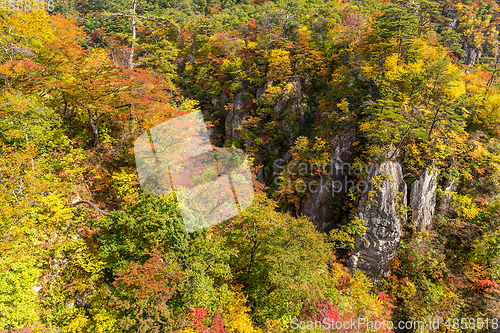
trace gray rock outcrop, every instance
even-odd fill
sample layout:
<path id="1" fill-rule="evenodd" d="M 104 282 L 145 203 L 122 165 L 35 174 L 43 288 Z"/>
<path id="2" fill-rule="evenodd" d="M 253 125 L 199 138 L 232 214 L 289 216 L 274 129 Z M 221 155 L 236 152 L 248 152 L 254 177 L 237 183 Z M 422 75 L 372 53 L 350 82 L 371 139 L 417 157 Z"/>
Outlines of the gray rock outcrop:
<path id="1" fill-rule="evenodd" d="M 350 269 L 360 269 L 372 278 L 372 282 L 376 282 L 380 278 L 385 277 L 390 271 L 390 262 L 394 257 L 399 246 L 402 233 L 402 227 L 406 222 L 406 204 L 407 186 L 403 179 L 402 167 L 398 162 L 386 161 L 377 168 L 371 168 L 367 179 L 370 190 L 363 193 L 361 197 L 358 209 L 358 217 L 363 221 L 367 230 L 365 235 L 356 237 L 354 252 L 350 259 Z"/>
<path id="2" fill-rule="evenodd" d="M 477 61 L 481 58 L 482 54 L 481 50 L 477 50 L 469 45 L 469 44 L 465 42 L 463 46 L 463 48 L 465 52 L 465 56 L 462 60 L 464 64 L 470 66 L 474 66 Z"/>
<path id="3" fill-rule="evenodd" d="M 320 230 L 325 232 L 331 229 L 334 221 L 334 213 L 332 208 L 333 202 L 332 197 L 332 193 L 336 193 L 332 183 L 328 182 L 329 183 L 318 185 L 318 190 L 313 193 L 310 198 L 308 198 L 303 207 L 302 212 L 305 216 L 308 216 L 313 224 Z"/>
<path id="4" fill-rule="evenodd" d="M 336 198 L 342 202 L 347 191 L 348 180 L 350 170 L 348 170 L 348 162 L 352 156 L 352 145 L 354 141 L 354 132 L 350 132 L 339 136 L 333 140 L 333 152 L 330 164 L 333 166 L 331 174 L 332 179 L 328 182 L 321 182 L 316 191 L 312 193 L 305 203 L 302 210 L 302 214 L 308 216 L 315 226 L 322 231 L 328 231 L 334 227 L 337 222 L 335 219 L 334 202 Z M 340 186 L 337 184 L 343 184 Z"/>
<path id="5" fill-rule="evenodd" d="M 418 231 L 423 231 L 428 229 L 435 211 L 436 201 L 437 179 L 437 172 L 433 170 L 429 172 L 427 169 L 421 174 L 419 179 L 414 181 L 411 185 L 410 199 L 410 203 L 412 210 L 412 221 L 416 226 Z"/>
<path id="6" fill-rule="evenodd" d="M 453 10 L 449 10 L 445 15 L 445 18 L 446 20 L 444 25 L 455 30 L 458 25 L 459 19 L 457 12 Z"/>
<path id="7" fill-rule="evenodd" d="M 455 179 L 447 179 L 444 184 L 443 189 L 444 190 L 444 194 L 439 203 L 439 212 L 444 215 L 449 217 L 452 213 L 452 207 L 451 205 L 453 197 L 452 198 L 452 193 L 457 191 L 458 187 L 457 182 Z"/>
<path id="8" fill-rule="evenodd" d="M 244 118 L 244 115 L 242 114 L 243 104 L 242 96 L 245 92 L 241 91 L 234 98 L 231 109 L 227 115 L 225 121 L 226 137 L 230 139 L 237 136 L 237 130 Z"/>
<path id="9" fill-rule="evenodd" d="M 438 212 L 443 215 L 447 216 L 451 216 L 453 213 L 452 205 L 451 205 L 453 197 L 452 196 L 453 193 L 456 192 L 459 186 L 459 179 L 453 177 L 453 171 L 456 167 L 455 163 L 455 159 L 453 157 L 450 167 L 451 169 L 443 184 L 441 184 L 444 192 L 443 196 L 440 199 L 438 203 Z"/>

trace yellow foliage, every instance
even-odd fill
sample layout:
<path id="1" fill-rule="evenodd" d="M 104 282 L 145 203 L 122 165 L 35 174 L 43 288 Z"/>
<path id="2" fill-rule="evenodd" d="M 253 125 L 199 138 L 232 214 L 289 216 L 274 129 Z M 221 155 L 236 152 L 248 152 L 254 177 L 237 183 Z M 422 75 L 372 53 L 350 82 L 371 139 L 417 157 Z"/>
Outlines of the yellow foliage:
<path id="1" fill-rule="evenodd" d="M 473 220 L 475 218 L 480 214 L 480 210 L 477 206 L 473 201 L 473 199 L 466 195 L 462 195 L 454 192 L 453 196 L 452 207 L 457 211 L 458 217 L 464 220 L 469 221 Z"/>
<path id="2" fill-rule="evenodd" d="M 473 283 L 477 281 L 477 280 L 481 280 L 490 279 L 491 277 L 487 274 L 488 270 L 487 268 L 473 262 L 468 262 L 466 265 L 466 270 L 465 274 Z"/>
<path id="3" fill-rule="evenodd" d="M 478 146 L 477 144 L 475 148 L 473 151 L 469 153 L 469 157 L 470 156 L 475 159 L 488 155 L 488 151 L 480 144 Z"/>
<path id="4" fill-rule="evenodd" d="M 277 98 L 283 94 L 283 89 L 279 86 L 269 85 L 265 92 L 265 93 L 261 98 L 267 103 L 274 103 Z"/>
<path id="5" fill-rule="evenodd" d="M 256 42 L 248 42 L 246 46 L 248 49 L 252 49 L 250 50 L 256 49 L 258 43 Z"/>
<path id="6" fill-rule="evenodd" d="M 68 219 L 72 216 L 72 211 L 70 207 L 66 206 L 66 200 L 61 193 L 51 193 L 45 196 L 40 196 L 38 200 L 44 205 L 46 212 L 39 217 L 39 220 L 44 224 L 57 225 L 64 221 Z"/>
<path id="7" fill-rule="evenodd" d="M 280 59 L 280 60 L 289 61 L 289 57 L 290 55 L 289 51 L 284 50 L 280 49 L 274 49 L 270 51 L 272 52 L 271 53 L 269 59 L 271 64 L 273 60 L 274 61 Z"/>
<path id="8" fill-rule="evenodd" d="M 292 83 L 288 83 L 284 86 L 283 90 L 285 95 L 291 95 L 293 92 L 294 85 Z"/>
<path id="9" fill-rule="evenodd" d="M 270 72 L 269 76 L 271 80 L 286 80 L 292 72 L 291 69 L 290 52 L 285 50 L 280 49 L 276 49 L 271 51 L 268 60 Z"/>
<path id="10" fill-rule="evenodd" d="M 69 273 L 75 276 L 82 272 L 89 273 L 85 284 L 91 284 L 96 283 L 101 278 L 101 274 L 105 265 L 104 261 L 94 258 L 94 255 L 81 237 L 76 239 L 68 240 L 63 244 L 62 249 L 67 253 L 71 253 L 73 260 L 71 265 L 67 268 Z M 78 284 L 76 281 L 75 279 L 75 283 Z"/>
<path id="11" fill-rule="evenodd" d="M 425 160 L 423 160 L 422 152 L 429 151 L 425 143 L 416 143 L 414 142 L 409 144 L 405 148 L 405 150 L 407 157 L 405 161 L 408 165 L 410 169 L 415 171 L 425 166 Z"/>
<path id="12" fill-rule="evenodd" d="M 266 329 L 265 330 L 266 333 L 280 333 L 284 332 L 283 325 L 282 323 L 276 320 L 271 319 L 267 319 L 265 325 Z"/>
<path id="13" fill-rule="evenodd" d="M 349 107 L 349 104 L 347 100 L 347 99 L 343 98 L 345 99 L 342 99 L 341 103 L 338 103 L 337 106 L 338 107 L 340 108 L 342 112 L 347 113 L 349 112 L 348 105 Z"/>
<path id="14" fill-rule="evenodd" d="M 466 93 L 466 89 L 465 84 L 462 79 L 460 70 L 455 64 L 450 63 L 445 73 L 454 79 L 450 80 L 444 90 L 445 94 L 451 98 L 457 98 Z"/>
<path id="15" fill-rule="evenodd" d="M 401 73 L 398 66 L 399 56 L 398 54 L 392 54 L 386 58 L 386 60 L 384 64 L 385 73 L 385 77 L 389 80 L 395 80 L 399 78 Z"/>
<path id="16" fill-rule="evenodd" d="M 249 315 L 250 309 L 245 305 L 247 301 L 245 296 L 242 291 L 242 285 L 237 285 L 230 291 L 231 297 L 231 301 L 226 306 L 224 310 L 225 314 L 225 319 L 227 326 L 231 332 L 246 333 L 260 333 L 261 330 L 253 328 L 252 321 L 250 314 Z"/>
<path id="17" fill-rule="evenodd" d="M 311 32 L 312 31 L 308 30 L 307 26 L 303 25 L 298 30 L 299 36 L 301 36 L 307 39 L 311 34 Z"/>
<path id="18" fill-rule="evenodd" d="M 371 128 L 372 128 L 372 124 L 369 122 L 365 122 L 360 124 L 359 125 L 359 130 L 362 132 L 370 132 Z"/>
<path id="19" fill-rule="evenodd" d="M 221 72 L 229 72 L 230 74 L 234 74 L 239 71 L 241 71 L 242 64 L 242 60 L 238 57 L 234 57 L 234 59 L 224 59 L 220 68 Z"/>
<path id="20" fill-rule="evenodd" d="M 424 63 L 422 59 L 419 59 L 417 62 L 411 63 L 406 66 L 406 72 L 414 74 L 422 72 L 424 68 Z"/>
<path id="21" fill-rule="evenodd" d="M 369 65 L 370 64 L 366 64 L 362 66 L 361 65 L 361 69 L 368 79 L 373 77 L 374 70 L 373 66 Z"/>
<path id="22" fill-rule="evenodd" d="M 85 327 L 87 327 L 89 323 L 89 320 L 85 313 L 85 311 L 83 308 L 79 308 L 73 307 L 69 312 L 68 316 L 72 318 L 71 319 L 67 325 L 63 328 L 63 331 L 69 333 L 76 333 L 85 332 Z"/>
<path id="23" fill-rule="evenodd" d="M 96 289 L 90 297 L 93 306 L 89 311 L 91 319 L 89 326 L 88 332 L 99 333 L 117 333 L 122 331 L 118 323 L 118 317 L 116 311 L 111 309 L 109 305 L 109 301 L 102 289 Z"/>
<path id="24" fill-rule="evenodd" d="M 498 121 L 500 109 L 500 94 L 489 94 L 489 95 L 485 97 L 484 108 L 482 114 L 482 118 L 486 120 L 486 122 L 490 123 L 495 123 Z"/>
<path id="25" fill-rule="evenodd" d="M 201 110 L 198 108 L 199 102 L 195 100 L 187 98 L 185 98 L 182 102 L 181 106 L 179 107 L 183 110 L 190 112 L 197 112 Z"/>
<path id="26" fill-rule="evenodd" d="M 138 181 L 138 177 L 135 172 L 131 173 L 127 173 L 127 172 L 123 170 L 118 173 L 114 173 L 112 176 L 113 188 L 117 190 L 117 196 L 122 200 L 126 197 L 131 199 L 137 196 L 139 191 L 132 186 Z"/>
<path id="27" fill-rule="evenodd" d="M 436 60 L 442 58 L 442 55 L 439 49 L 435 47 L 431 47 L 430 45 L 426 43 L 424 43 L 420 44 L 424 47 L 420 47 L 421 55 L 426 61 L 431 63 L 435 63 Z"/>
<path id="28" fill-rule="evenodd" d="M 459 98 L 462 95 L 466 93 L 464 81 L 458 80 L 457 81 L 453 81 L 449 82 L 447 87 L 445 90 L 446 95 L 453 99 Z"/>
<path id="29" fill-rule="evenodd" d="M 319 137 L 315 137 L 315 142 L 313 146 L 313 150 L 318 151 L 322 151 L 327 146 L 327 142 L 323 139 Z"/>

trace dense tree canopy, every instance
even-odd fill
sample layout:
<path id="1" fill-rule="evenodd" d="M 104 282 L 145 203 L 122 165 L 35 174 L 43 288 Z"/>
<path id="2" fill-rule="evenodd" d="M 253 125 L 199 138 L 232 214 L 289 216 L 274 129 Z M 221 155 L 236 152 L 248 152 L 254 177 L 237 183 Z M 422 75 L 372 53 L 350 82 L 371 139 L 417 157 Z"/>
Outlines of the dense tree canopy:
<path id="1" fill-rule="evenodd" d="M 0 332 L 289 332 L 295 317 L 303 321 L 348 321 L 360 317 L 375 321 L 415 320 L 500 317 L 500 235 L 499 228 L 500 158 L 499 3 L 492 0 L 343 1 L 191 0 L 73 1 L 55 1 L 52 11 L 0 6 Z M 195 232 L 187 233 L 176 195 L 146 195 L 140 187 L 133 147 L 136 137 L 164 121 L 201 109 L 214 146 L 241 148 L 248 154 L 256 193 L 252 205 L 227 221 Z M 340 157 L 338 142 L 350 142 L 350 165 L 367 166 L 389 160 L 401 163 L 408 186 L 429 168 L 438 171 L 437 202 L 450 204 L 435 213 L 432 230 L 421 232 L 408 223 L 391 266 L 391 274 L 374 284 L 363 272 L 346 268 L 356 237 L 367 231 L 356 215 L 361 193 L 347 190 L 331 200 L 332 227 L 321 231 L 306 216 L 306 203 L 314 199 L 313 191 L 300 191 L 300 185 L 338 178 L 318 167 Z M 365 167 L 345 177 L 352 181 L 366 179 L 368 171 Z M 441 331 L 479 331 L 478 327 L 461 330 L 441 325 Z M 358 331 L 388 332 L 384 328 Z"/>

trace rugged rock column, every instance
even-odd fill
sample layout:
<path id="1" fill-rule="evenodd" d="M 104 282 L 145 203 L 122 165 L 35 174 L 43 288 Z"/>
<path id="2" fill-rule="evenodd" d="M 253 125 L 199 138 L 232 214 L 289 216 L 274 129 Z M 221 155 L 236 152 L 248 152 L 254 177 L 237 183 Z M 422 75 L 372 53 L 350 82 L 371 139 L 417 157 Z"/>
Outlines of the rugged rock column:
<path id="1" fill-rule="evenodd" d="M 452 177 L 451 172 L 448 178 L 447 178 L 442 186 L 444 193 L 440 199 L 438 203 L 438 212 L 446 216 L 451 216 L 453 213 L 452 207 L 451 205 L 453 197 L 452 196 L 453 192 L 456 192 L 459 186 L 459 179 Z M 456 169 L 455 160 L 454 156 L 451 161 L 451 165 L 450 166 L 451 170 Z"/>
<path id="2" fill-rule="evenodd" d="M 367 229 L 366 234 L 356 238 L 354 252 L 350 259 L 351 269 L 360 269 L 372 278 L 372 282 L 376 282 L 379 278 L 387 276 L 390 271 L 390 262 L 394 257 L 399 246 L 402 233 L 402 226 L 406 221 L 406 202 L 407 186 L 403 179 L 402 169 L 399 163 L 392 161 L 386 161 L 377 168 L 371 168 L 367 179 L 370 190 L 362 194 L 358 209 L 358 217 L 364 221 L 364 225 Z"/>
<path id="3" fill-rule="evenodd" d="M 437 179 L 437 172 L 433 170 L 429 173 L 427 169 L 420 175 L 420 178 L 412 183 L 410 197 L 410 203 L 412 210 L 412 221 L 416 226 L 418 231 L 423 231 L 428 229 L 430 225 L 432 217 L 434 216 L 436 201 Z"/>
<path id="4" fill-rule="evenodd" d="M 328 231 L 332 229 L 338 221 L 335 220 L 335 213 L 333 205 L 336 198 L 340 202 L 344 201 L 347 190 L 347 185 L 348 179 L 351 175 L 349 174 L 350 168 L 348 162 L 352 156 L 352 145 L 354 141 L 354 131 L 352 131 L 338 136 L 334 141 L 333 148 L 333 152 L 330 163 L 332 167 L 331 173 L 332 179 L 328 180 L 322 179 L 318 180 L 322 186 L 319 186 L 305 203 L 302 210 L 302 214 L 308 216 L 313 223 L 322 231 Z M 343 184 L 335 189 L 333 184 L 339 184 Z"/>
<path id="5" fill-rule="evenodd" d="M 246 92 L 242 91 L 237 94 L 233 100 L 232 107 L 225 119 L 226 136 L 230 139 L 237 136 L 237 130 L 239 126 L 242 122 L 245 116 L 242 114 L 243 104 L 242 95 Z"/>

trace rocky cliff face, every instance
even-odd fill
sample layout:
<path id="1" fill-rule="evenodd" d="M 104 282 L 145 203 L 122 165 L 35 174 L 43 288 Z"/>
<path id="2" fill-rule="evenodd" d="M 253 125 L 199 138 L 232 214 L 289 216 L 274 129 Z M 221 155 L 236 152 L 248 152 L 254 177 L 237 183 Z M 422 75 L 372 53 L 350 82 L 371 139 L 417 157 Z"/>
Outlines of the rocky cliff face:
<path id="1" fill-rule="evenodd" d="M 301 213 L 309 217 L 319 230 L 328 231 L 332 229 L 337 224 L 334 208 L 334 203 L 336 199 L 341 203 L 344 201 L 347 188 L 347 184 L 349 175 L 348 164 L 352 157 L 352 145 L 354 141 L 354 132 L 349 132 L 338 136 L 333 140 L 333 152 L 330 164 L 336 166 L 332 173 L 332 178 L 330 182 L 319 190 L 312 194 L 310 198 L 305 203 Z M 333 184 L 342 184 L 342 188 L 333 188 Z"/>
<path id="2" fill-rule="evenodd" d="M 319 230 L 328 231 L 336 225 L 337 221 L 336 214 L 340 214 L 334 207 L 335 202 L 343 203 L 349 179 L 348 162 L 352 157 L 352 145 L 355 133 L 346 131 L 331 140 L 333 149 L 331 164 L 337 168 L 331 179 L 325 179 L 325 184 L 306 201 L 300 213 L 310 217 Z M 283 94 L 277 99 L 273 109 L 275 113 L 284 115 L 284 121 L 283 126 L 285 130 L 290 132 L 289 145 L 292 146 L 297 136 L 296 132 L 303 128 L 306 113 L 310 110 L 305 101 L 307 97 L 303 90 L 302 83 L 299 76 L 292 76 L 283 89 Z M 231 107 L 225 117 L 226 138 L 230 139 L 238 136 L 238 128 L 246 116 L 243 97 L 248 91 L 242 91 L 234 96 Z M 275 147 L 269 147 L 269 151 L 274 148 L 273 155 L 286 161 L 290 160 L 290 152 L 282 151 Z M 261 167 L 256 174 L 260 182 L 269 183 L 269 174 Z M 270 84 L 269 82 L 256 90 L 254 98 L 262 98 Z M 212 103 L 213 107 L 228 99 L 226 95 L 219 98 L 213 98 Z M 342 187 L 339 191 L 333 188 L 333 182 L 342 183 Z"/>
<path id="3" fill-rule="evenodd" d="M 476 62 L 480 59 L 482 55 L 482 51 L 480 50 L 476 50 L 476 49 L 469 46 L 468 43 L 464 43 L 464 44 L 463 48 L 465 52 L 465 56 L 462 60 L 462 62 L 466 65 L 470 66 L 474 66 Z"/>
<path id="4" fill-rule="evenodd" d="M 456 11 L 452 10 L 450 10 L 445 14 L 445 18 L 449 20 L 445 21 L 445 25 L 450 28 L 455 29 L 458 25 L 459 18 Z"/>
<path id="5" fill-rule="evenodd" d="M 242 95 L 246 92 L 242 91 L 237 94 L 234 99 L 230 110 L 226 117 L 225 123 L 226 133 L 227 138 L 230 139 L 237 136 L 237 130 L 244 118 L 244 115 L 242 114 L 243 104 Z"/>
<path id="6" fill-rule="evenodd" d="M 402 227 L 406 222 L 406 202 L 407 186 L 403 179 L 402 167 L 398 162 L 386 161 L 377 168 L 372 168 L 367 178 L 370 190 L 362 194 L 358 209 L 358 217 L 363 220 L 367 230 L 366 234 L 356 238 L 354 252 L 350 259 L 350 269 L 360 269 L 372 278 L 373 283 L 390 272 L 390 262 L 394 257 L 399 246 L 402 233 Z"/>
<path id="7" fill-rule="evenodd" d="M 296 136 L 291 122 L 296 122 L 299 130 L 303 127 L 305 114 L 309 109 L 308 105 L 304 102 L 305 95 L 303 89 L 299 76 L 293 76 L 288 83 L 283 89 L 283 93 L 276 101 L 274 108 L 275 114 L 283 113 L 287 115 L 285 118 L 284 127 L 291 132 L 291 144 L 295 141 Z M 243 95 L 251 93 L 247 91 L 241 91 L 234 96 L 232 103 L 232 107 L 226 115 L 225 120 L 226 136 L 228 139 L 238 136 L 237 129 L 246 116 L 244 106 Z M 253 98 L 257 99 L 263 97 L 267 89 L 271 83 L 267 82 L 265 85 L 257 89 Z M 219 101 L 227 100 L 227 95 L 223 92 L 220 98 L 215 98 L 211 101 L 213 106 L 218 105 Z"/>
<path id="8" fill-rule="evenodd" d="M 306 102 L 307 96 L 304 92 L 300 77 L 296 75 L 291 77 L 288 83 L 283 86 L 282 94 L 276 99 L 273 108 L 274 113 L 282 118 L 277 126 L 290 133 L 288 140 L 288 146 L 292 146 L 296 139 L 298 133 L 304 126 L 306 114 L 310 111 L 309 107 Z M 265 97 L 266 91 L 272 85 L 272 81 L 268 81 L 262 86 L 258 88 L 254 92 L 243 90 L 236 94 L 231 100 L 226 93 L 222 92 L 220 97 L 213 98 L 211 102 L 214 107 L 224 102 L 231 102 L 231 108 L 224 113 L 225 130 L 226 134 L 225 138 L 229 140 L 239 136 L 238 128 L 248 116 L 246 103 L 252 99 L 257 99 Z M 262 155 L 272 155 L 278 158 L 288 161 L 290 157 L 290 152 L 281 150 L 279 148 L 270 146 Z M 262 169 L 260 169 L 258 177 L 261 182 L 267 183 L 269 180 L 269 175 Z"/>
<path id="9" fill-rule="evenodd" d="M 273 111 L 277 113 L 283 113 L 287 114 L 285 119 L 288 120 L 285 124 L 285 128 L 292 134 L 290 144 L 291 144 L 295 141 L 296 137 L 291 121 L 296 122 L 298 130 L 299 130 L 303 127 L 305 114 L 309 109 L 308 105 L 304 101 L 305 96 L 301 81 L 298 76 L 293 76 L 290 80 L 288 85 L 285 86 L 282 96 L 278 99 Z"/>
<path id="10" fill-rule="evenodd" d="M 453 211 L 451 206 L 452 198 L 452 193 L 457 191 L 458 187 L 457 181 L 453 179 L 447 179 L 444 184 L 443 187 L 444 193 L 445 193 L 439 202 L 439 204 L 438 209 L 440 213 L 446 216 L 450 216 L 451 215 Z"/>
<path id="11" fill-rule="evenodd" d="M 473 66 L 481 57 L 483 53 L 483 50 L 472 47 L 465 41 L 462 47 L 465 52 L 465 55 L 461 57 L 461 62 L 468 66 Z M 461 18 L 455 10 L 448 10 L 444 15 L 447 20 L 445 22 L 445 26 L 452 29 L 457 29 L 458 25 Z"/>
<path id="12" fill-rule="evenodd" d="M 452 196 L 453 192 L 456 192 L 459 186 L 459 180 L 453 178 L 451 172 L 445 180 L 443 184 L 441 184 L 444 194 L 440 199 L 438 203 L 438 212 L 443 215 L 447 216 L 451 216 L 453 214 L 453 210 L 451 205 L 452 201 Z M 455 161 L 454 157 L 451 161 L 451 170 L 456 169 Z"/>
<path id="13" fill-rule="evenodd" d="M 412 210 L 412 221 L 416 226 L 418 231 L 423 231 L 428 229 L 435 211 L 437 183 L 437 172 L 433 171 L 428 172 L 427 168 L 421 175 L 419 179 L 415 181 L 411 184 L 410 203 Z"/>

